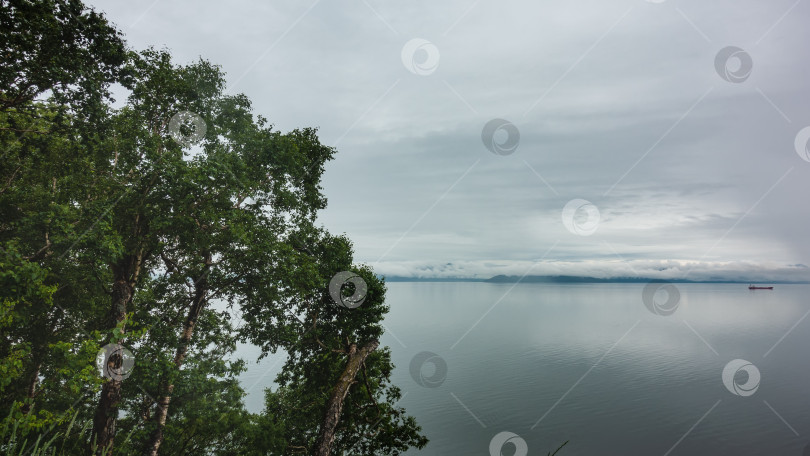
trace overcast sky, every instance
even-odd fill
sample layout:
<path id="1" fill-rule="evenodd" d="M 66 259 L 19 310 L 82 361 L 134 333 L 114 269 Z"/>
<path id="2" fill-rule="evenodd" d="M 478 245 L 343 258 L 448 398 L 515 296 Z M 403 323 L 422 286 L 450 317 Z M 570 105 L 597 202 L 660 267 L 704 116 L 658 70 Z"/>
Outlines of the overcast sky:
<path id="1" fill-rule="evenodd" d="M 784 0 L 596 0 L 512 1 L 474 0 L 386 2 L 381 0 L 329 1 L 104 1 L 89 1 L 121 28 L 132 48 L 168 47 L 181 65 L 201 57 L 221 65 L 228 76 L 229 91 L 247 93 L 256 110 L 283 131 L 306 126 L 319 126 L 321 140 L 339 150 L 323 179 L 329 206 L 319 219 L 332 232 L 348 234 L 355 243 L 356 259 L 387 275 L 487 277 L 497 274 L 579 274 L 583 275 L 810 280 L 810 213 L 806 199 L 810 185 L 810 154 L 806 146 L 810 122 L 810 1 Z"/>

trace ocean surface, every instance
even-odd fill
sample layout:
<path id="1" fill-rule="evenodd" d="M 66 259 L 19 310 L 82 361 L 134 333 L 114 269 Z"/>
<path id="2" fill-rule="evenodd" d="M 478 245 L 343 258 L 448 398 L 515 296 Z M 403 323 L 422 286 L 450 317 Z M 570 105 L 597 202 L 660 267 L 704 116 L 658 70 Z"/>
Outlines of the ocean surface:
<path id="1" fill-rule="evenodd" d="M 676 284 L 669 286 L 637 284 L 518 284 L 389 282 L 387 300 L 390 307 L 383 344 L 391 347 L 396 368 L 392 379 L 405 393 L 399 404 L 417 419 L 431 443 L 421 451 L 410 451 L 408 455 L 545 455 L 567 441 L 559 456 L 594 455 L 805 455 L 810 439 L 810 317 L 810 285 L 776 285 L 774 290 L 749 291 L 745 284 Z M 262 389 L 271 385 L 283 359 L 279 354 L 252 365 L 241 381 L 249 391 L 248 409 L 262 410 Z M 244 346 L 238 355 L 255 360 L 255 350 Z"/>

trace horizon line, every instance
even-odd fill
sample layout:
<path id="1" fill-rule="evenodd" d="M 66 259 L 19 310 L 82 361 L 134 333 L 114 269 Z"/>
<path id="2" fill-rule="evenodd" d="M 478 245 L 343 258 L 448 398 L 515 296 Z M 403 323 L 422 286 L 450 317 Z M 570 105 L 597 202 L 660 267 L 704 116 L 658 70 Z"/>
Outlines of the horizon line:
<path id="1" fill-rule="evenodd" d="M 590 276 L 566 275 L 528 275 L 523 277 L 516 275 L 496 275 L 488 278 L 474 277 L 423 277 L 376 274 L 387 282 L 475 282 L 508 283 L 520 282 L 535 283 L 647 283 L 651 282 L 664 283 L 718 283 L 741 284 L 810 284 L 810 281 L 780 280 L 757 280 L 724 278 L 708 279 L 696 279 L 674 278 L 665 279 L 640 276 L 619 276 L 602 278 Z"/>

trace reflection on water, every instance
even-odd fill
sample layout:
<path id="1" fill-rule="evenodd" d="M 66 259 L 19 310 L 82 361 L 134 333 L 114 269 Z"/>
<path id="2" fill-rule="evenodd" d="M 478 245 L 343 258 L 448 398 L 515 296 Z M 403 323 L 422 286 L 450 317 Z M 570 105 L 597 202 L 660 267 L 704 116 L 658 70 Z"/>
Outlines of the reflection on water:
<path id="1" fill-rule="evenodd" d="M 508 431 L 526 442 L 529 454 L 545 454 L 566 440 L 571 440 L 560 455 L 719 455 L 800 455 L 810 440 L 810 328 L 810 318 L 800 321 L 810 310 L 806 285 L 777 285 L 774 291 L 750 291 L 743 284 L 675 284 L 679 299 L 671 312 L 657 313 L 643 302 L 644 284 L 561 284 L 389 283 L 388 303 L 391 307 L 383 343 L 391 347 L 395 364 L 394 380 L 407 394 L 400 403 L 421 423 L 431 442 L 425 450 L 410 455 L 487 454 L 495 436 Z M 413 374 L 412 358 L 424 351 L 439 356 L 441 363 L 427 362 Z M 504 444 L 503 455 L 521 451 L 520 439 Z M 656 304 L 669 305 L 667 291 L 654 293 Z M 730 386 L 724 385 L 723 371 L 731 362 Z M 734 394 L 755 385 L 752 394 Z"/>

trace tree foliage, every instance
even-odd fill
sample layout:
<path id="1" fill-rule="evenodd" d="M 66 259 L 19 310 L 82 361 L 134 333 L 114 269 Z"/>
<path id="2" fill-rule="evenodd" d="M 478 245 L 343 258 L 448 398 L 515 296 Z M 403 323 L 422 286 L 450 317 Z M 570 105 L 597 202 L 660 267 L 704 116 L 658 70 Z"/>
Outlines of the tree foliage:
<path id="1" fill-rule="evenodd" d="M 388 347 L 377 348 L 386 311 L 384 282 L 367 266 L 353 264 L 351 241 L 316 224 L 317 214 L 327 203 L 320 184 L 325 164 L 337 151 L 321 143 L 314 128 L 277 132 L 266 118 L 255 115 L 246 96 L 225 94 L 225 73 L 205 60 L 177 66 L 166 50 L 129 51 L 119 32 L 101 15 L 76 0 L 0 1 L 0 51 L 5 62 L 0 71 L 0 405 L 9 414 L 2 422 L 1 452 L 56 451 L 60 454 L 320 454 L 330 406 L 339 405 L 340 414 L 329 429 L 331 453 L 394 454 L 427 443 L 414 419 L 396 405 L 402 394 L 389 380 L 393 368 Z M 248 413 L 238 378 L 246 363 L 235 355 L 238 341 L 256 344 L 265 355 L 282 349 L 288 357 L 274 389 L 266 391 L 263 413 Z M 354 271 L 369 286 L 362 306 L 353 309 L 337 306 L 326 285 L 340 271 Z M 120 343 L 134 354 L 137 366 L 123 377 L 100 374 L 97 362 L 117 373 L 127 369 L 123 357 L 105 357 L 103 348 Z M 128 91 L 125 106 L 113 109 L 109 86 L 115 82 Z M 344 378 L 351 365 L 356 375 Z M 366 347 L 362 360 L 353 356 Z"/>

